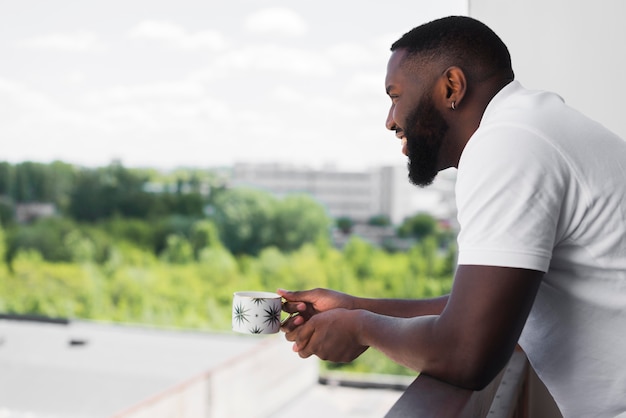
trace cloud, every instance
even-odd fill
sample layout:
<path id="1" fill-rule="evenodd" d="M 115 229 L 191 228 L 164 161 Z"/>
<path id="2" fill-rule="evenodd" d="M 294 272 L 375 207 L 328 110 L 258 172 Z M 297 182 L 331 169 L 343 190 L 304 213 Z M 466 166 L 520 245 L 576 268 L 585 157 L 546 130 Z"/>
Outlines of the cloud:
<path id="1" fill-rule="evenodd" d="M 259 45 L 231 51 L 219 58 L 216 63 L 217 67 L 228 71 L 235 70 L 245 71 L 246 70 L 265 71 L 279 73 L 288 73 L 303 76 L 327 76 L 332 75 L 334 71 L 334 67 L 332 63 L 324 54 L 297 48 L 291 48 L 275 45 Z"/>
<path id="2" fill-rule="evenodd" d="M 272 98 L 280 102 L 287 104 L 296 104 L 298 105 L 306 101 L 306 96 L 292 87 L 284 86 L 279 86 L 275 88 L 271 94 Z"/>
<path id="3" fill-rule="evenodd" d="M 216 50 L 216 51 L 225 49 L 228 44 L 220 32 L 209 30 L 204 30 L 191 33 L 182 27 L 173 23 L 161 21 L 143 21 L 130 30 L 129 36 L 133 39 L 139 39 L 159 41 L 166 43 L 178 48 L 190 50 L 205 49 Z"/>
<path id="4" fill-rule="evenodd" d="M 293 36 L 299 36 L 304 34 L 308 31 L 308 26 L 302 17 L 292 10 L 284 8 L 268 8 L 249 15 L 244 22 L 244 28 L 248 31 L 255 34 L 269 34 Z"/>
<path id="5" fill-rule="evenodd" d="M 12 110 L 16 115 L 23 110 L 31 111 L 40 110 L 48 110 L 52 105 L 51 100 L 46 96 L 38 92 L 33 90 L 22 84 L 12 80 L 0 78 L 0 106 L 6 105 L 6 110 Z"/>
<path id="6" fill-rule="evenodd" d="M 95 33 L 86 31 L 78 31 L 73 33 L 53 33 L 37 37 L 21 40 L 17 42 L 17 46 L 38 49 L 43 49 L 56 50 L 70 52 L 74 52 L 95 51 L 104 49 L 105 45 L 100 42 Z"/>
<path id="7" fill-rule="evenodd" d="M 384 87 L 384 79 L 380 74 L 374 73 L 355 73 L 344 86 L 343 93 L 348 97 L 353 99 L 358 102 L 362 102 L 364 100 L 369 100 L 375 103 L 378 102 L 388 103 L 388 99 L 385 93 Z"/>
<path id="8" fill-rule="evenodd" d="M 9 127 L 20 127 L 29 129 L 34 126 L 41 127 L 48 126 L 50 134 L 61 132 L 69 126 L 97 129 L 103 127 L 86 113 L 86 109 L 68 107 L 52 97 L 21 83 L 12 80 L 0 78 L 0 112 L 5 119 L 0 126 L 0 139 L 2 135 L 2 129 Z"/>
<path id="9" fill-rule="evenodd" d="M 87 155 L 99 155 L 92 147 L 104 146 L 104 141 L 89 142 L 94 133 L 101 133 L 106 131 L 106 126 L 83 109 L 76 109 L 68 108 L 52 98 L 24 84 L 10 80 L 0 78 L 0 113 L 4 117 L 0 127 L 0 142 L 4 146 L 3 157 L 8 161 L 13 161 L 66 159 L 68 154 L 75 153 L 79 150 L 85 150 Z M 19 146 L 8 146 L 8 141 Z"/>
<path id="10" fill-rule="evenodd" d="M 377 62 L 377 56 L 368 48 L 362 45 L 354 43 L 340 43 L 332 46 L 328 48 L 327 52 L 333 61 L 344 66 L 355 67 L 359 67 L 363 65 L 369 65 Z"/>
<path id="11" fill-rule="evenodd" d="M 65 78 L 68 83 L 73 84 L 81 84 L 85 83 L 86 79 L 86 75 L 83 71 L 77 70 L 76 69 L 68 72 Z"/>
<path id="12" fill-rule="evenodd" d="M 165 101 L 171 101 L 175 102 L 193 100 L 197 100 L 204 97 L 204 86 L 198 83 L 186 81 L 170 81 L 139 85 L 120 85 L 112 87 L 102 92 L 93 93 L 87 96 L 87 104 L 94 106 L 100 106 L 108 104 L 114 104 L 126 102 Z"/>

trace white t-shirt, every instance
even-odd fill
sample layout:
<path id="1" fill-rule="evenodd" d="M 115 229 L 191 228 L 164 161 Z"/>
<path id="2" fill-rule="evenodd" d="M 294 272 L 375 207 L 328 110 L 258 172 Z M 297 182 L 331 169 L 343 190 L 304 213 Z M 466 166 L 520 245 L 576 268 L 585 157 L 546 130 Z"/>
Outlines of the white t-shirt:
<path id="1" fill-rule="evenodd" d="M 626 412 L 626 143 L 600 125 L 565 105 L 560 97 L 551 93 L 525 90 L 518 82 L 512 82 L 496 95 L 486 109 L 479 128 L 471 138 L 463 151 L 458 168 L 456 190 L 459 224 L 459 264 L 515 267 L 544 271 L 545 275 L 519 343 L 540 377 L 547 386 L 565 417 L 613 417 Z"/>

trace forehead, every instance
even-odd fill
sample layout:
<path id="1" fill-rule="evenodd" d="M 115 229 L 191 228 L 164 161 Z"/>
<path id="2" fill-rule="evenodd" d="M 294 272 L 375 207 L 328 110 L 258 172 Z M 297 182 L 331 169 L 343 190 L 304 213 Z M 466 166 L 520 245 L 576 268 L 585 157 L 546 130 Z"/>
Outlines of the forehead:
<path id="1" fill-rule="evenodd" d="M 407 54 L 405 50 L 402 49 L 393 51 L 390 57 L 387 65 L 386 84 L 387 86 L 396 82 L 405 77 L 405 70 L 402 65 L 403 60 Z"/>
<path id="2" fill-rule="evenodd" d="M 422 65 L 415 62 L 413 57 L 409 58 L 410 62 L 404 59 L 407 58 L 408 52 L 402 48 L 397 50 L 393 51 L 388 62 L 385 82 L 387 90 L 392 87 L 405 86 L 408 84 L 419 83 L 421 79 L 425 76 L 426 69 Z"/>
<path id="3" fill-rule="evenodd" d="M 420 54 L 416 56 L 407 56 L 410 54 L 404 49 L 399 49 L 392 52 L 387 68 L 387 73 L 385 81 L 386 88 L 388 92 L 392 88 L 399 87 L 404 88 L 418 88 L 420 89 L 429 88 L 442 73 L 441 69 L 443 65 L 442 61 L 425 55 Z"/>

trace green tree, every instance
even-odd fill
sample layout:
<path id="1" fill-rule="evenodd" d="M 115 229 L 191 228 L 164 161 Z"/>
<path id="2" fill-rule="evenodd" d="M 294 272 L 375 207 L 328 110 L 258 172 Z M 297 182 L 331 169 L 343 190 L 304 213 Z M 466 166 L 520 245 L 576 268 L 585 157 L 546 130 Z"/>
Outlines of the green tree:
<path id="1" fill-rule="evenodd" d="M 320 240 L 329 240 L 329 229 L 331 224 L 330 219 L 327 215 L 325 210 L 321 205 L 308 195 L 291 195 L 284 198 L 278 202 L 275 216 L 273 236 L 273 244 L 277 246 L 281 251 L 292 251 L 297 249 L 307 243 L 320 243 Z"/>
<path id="2" fill-rule="evenodd" d="M 437 229 L 437 221 L 433 216 L 427 213 L 419 213 L 411 217 L 405 219 L 398 229 L 398 236 L 405 238 L 414 238 L 419 240 L 425 237 L 436 233 Z"/>
<path id="3" fill-rule="evenodd" d="M 14 179 L 14 167 L 10 163 L 6 162 L 0 162 L 0 196 L 13 197 Z"/>
<path id="4" fill-rule="evenodd" d="M 11 199 L 7 197 L 0 196 L 0 225 L 7 225 L 13 222 L 15 209 L 14 205 Z"/>
<path id="5" fill-rule="evenodd" d="M 185 264 L 190 263 L 194 260 L 193 249 L 188 240 L 179 235 L 172 234 L 167 237 L 166 243 L 166 247 L 161 254 L 161 259 L 169 263 L 180 264 Z"/>
<path id="6" fill-rule="evenodd" d="M 5 260 L 7 248 L 6 243 L 6 238 L 4 229 L 2 225 L 2 223 L 0 223 L 0 270 L 4 267 L 6 259 Z"/>
<path id="7" fill-rule="evenodd" d="M 389 226 L 391 225 L 391 221 L 389 217 L 389 216 L 382 214 L 380 215 L 376 215 L 371 217 L 368 221 L 369 225 L 382 227 Z"/>
<path id="8" fill-rule="evenodd" d="M 376 250 L 373 245 L 370 244 L 359 237 L 353 236 L 348 241 L 344 247 L 343 252 L 345 258 L 347 262 L 352 268 L 355 273 L 356 277 L 360 279 L 371 278 L 373 271 L 373 257 Z"/>
<path id="9" fill-rule="evenodd" d="M 142 190 L 147 178 L 137 175 L 118 164 L 111 164 L 110 166 L 96 170 L 84 169 L 77 174 L 75 183 L 71 193 L 71 200 L 68 206 L 68 213 L 76 220 L 93 222 L 102 219 L 106 219 L 116 215 L 134 218 L 146 218 L 154 205 L 154 196 Z"/>
<path id="10" fill-rule="evenodd" d="M 152 228 L 154 229 L 154 245 L 153 249 L 156 254 L 161 253 L 167 246 L 168 236 L 175 235 L 189 239 L 193 226 L 197 220 L 192 217 L 183 216 L 174 214 L 160 218 L 157 222 L 152 224 Z"/>
<path id="11" fill-rule="evenodd" d="M 222 244 L 219 237 L 219 233 L 214 223 L 208 220 L 199 220 L 194 223 L 191 228 L 190 238 L 190 242 L 193 248 L 194 256 L 198 259 L 200 251 L 206 248 L 221 248 Z"/>
<path id="12" fill-rule="evenodd" d="M 344 234 L 350 234 L 354 226 L 354 222 L 352 218 L 343 216 L 336 219 L 336 225 L 339 230 Z"/>
<path id="13" fill-rule="evenodd" d="M 202 217 L 204 213 L 205 199 L 198 193 L 183 193 L 179 191 L 175 193 L 164 193 L 154 197 L 155 203 L 156 206 L 150 210 L 150 216 L 153 217 L 174 214 L 185 216 Z"/>
<path id="14" fill-rule="evenodd" d="M 94 243 L 89 238 L 85 236 L 78 230 L 73 230 L 64 236 L 64 244 L 71 256 L 71 260 L 78 263 L 91 262 L 95 260 L 96 249 Z"/>
<path id="15" fill-rule="evenodd" d="M 55 193 L 53 178 L 51 175 L 51 171 L 45 164 L 30 162 L 23 162 L 15 166 L 15 178 L 14 197 L 17 202 L 28 202 L 45 201 L 49 202 L 54 201 Z"/>
<path id="16" fill-rule="evenodd" d="M 252 189 L 242 188 L 236 188 L 221 193 L 215 198 L 213 219 L 218 228 L 222 242 L 235 254 L 248 254 L 255 255 L 272 242 L 273 225 L 274 215 L 276 208 L 276 200 L 268 193 Z"/>
<path id="17" fill-rule="evenodd" d="M 76 177 L 77 169 L 72 165 L 59 161 L 55 161 L 48 165 L 48 175 L 51 185 L 51 197 L 50 201 L 56 204 L 61 213 L 66 213 L 70 203 L 70 196 Z"/>
<path id="18" fill-rule="evenodd" d="M 148 249 L 154 251 L 157 247 L 157 243 L 156 239 L 158 228 L 148 220 L 132 218 L 124 218 L 117 216 L 110 219 L 104 220 L 96 224 L 99 229 L 105 231 L 114 241 L 127 241 L 136 245 L 144 249 Z M 164 233 L 163 241 L 166 239 L 167 233 Z"/>
<path id="19" fill-rule="evenodd" d="M 94 170 L 83 169 L 77 176 L 77 179 L 70 196 L 70 203 L 68 209 L 69 215 L 73 218 L 79 221 L 87 221 L 92 222 L 101 219 L 107 218 L 112 215 L 114 206 L 114 199 L 113 188 L 104 184 L 98 172 Z"/>
<path id="20" fill-rule="evenodd" d="M 60 218 L 46 218 L 37 220 L 33 224 L 12 228 L 8 240 L 8 254 L 7 258 L 10 262 L 19 251 L 28 249 L 37 251 L 45 260 L 54 261 L 69 261 L 73 258 L 71 252 L 65 244 L 65 238 L 68 233 L 76 229 L 76 225 L 72 220 Z"/>

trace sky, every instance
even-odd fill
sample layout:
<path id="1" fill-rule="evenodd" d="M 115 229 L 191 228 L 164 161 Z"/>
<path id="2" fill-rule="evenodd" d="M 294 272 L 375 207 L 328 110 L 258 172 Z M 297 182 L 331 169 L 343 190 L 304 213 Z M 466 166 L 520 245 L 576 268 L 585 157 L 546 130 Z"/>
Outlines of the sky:
<path id="1" fill-rule="evenodd" d="M 414 26 L 446 15 L 467 14 L 467 0 L 394 0 L 380 1 L 330 0 L 301 1 L 257 0 L 89 0 L 0 0 L 0 160 L 15 163 L 26 161 L 48 162 L 59 160 L 83 166 L 104 166 L 117 159 L 125 166 L 162 168 L 227 166 L 238 162 L 255 163 L 274 162 L 312 167 L 331 166 L 353 169 L 389 164 L 405 164 L 398 139 L 384 127 L 389 102 L 383 86 L 390 44 Z"/>

